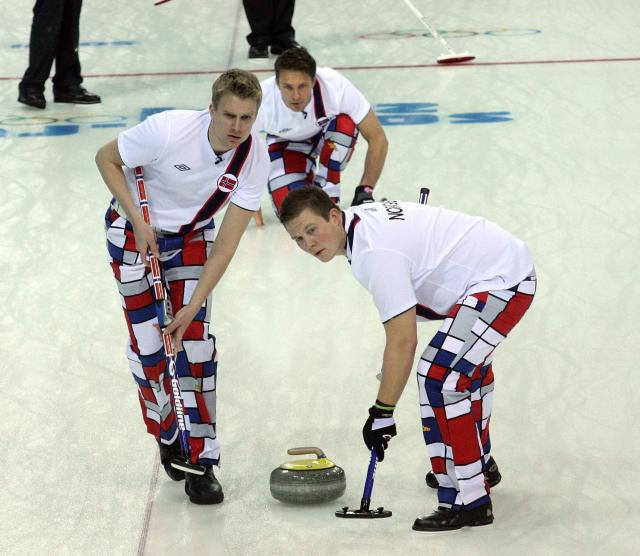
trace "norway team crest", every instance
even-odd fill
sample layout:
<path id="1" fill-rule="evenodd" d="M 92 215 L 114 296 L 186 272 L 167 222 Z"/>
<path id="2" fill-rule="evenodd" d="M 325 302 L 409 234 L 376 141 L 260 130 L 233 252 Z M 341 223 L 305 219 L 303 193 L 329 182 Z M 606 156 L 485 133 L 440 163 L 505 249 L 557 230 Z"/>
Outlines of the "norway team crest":
<path id="1" fill-rule="evenodd" d="M 217 185 L 218 189 L 225 193 L 230 193 L 235 190 L 238 186 L 238 181 L 235 175 L 229 173 L 225 173 L 219 177 L 217 181 Z"/>

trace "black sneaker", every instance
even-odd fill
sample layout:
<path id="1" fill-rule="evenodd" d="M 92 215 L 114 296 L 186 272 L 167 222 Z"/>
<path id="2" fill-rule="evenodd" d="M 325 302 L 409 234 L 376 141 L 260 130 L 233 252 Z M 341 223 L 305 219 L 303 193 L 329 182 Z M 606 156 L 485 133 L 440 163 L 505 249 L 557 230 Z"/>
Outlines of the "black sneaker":
<path id="1" fill-rule="evenodd" d="M 38 89 L 24 88 L 25 89 L 20 88 L 19 93 L 18 102 L 34 108 L 43 109 L 46 107 L 46 100 L 42 91 Z"/>
<path id="2" fill-rule="evenodd" d="M 268 46 L 265 44 L 259 44 L 255 45 L 251 45 L 249 49 L 248 58 L 251 59 L 256 59 L 267 58 L 269 57 Z"/>
<path id="3" fill-rule="evenodd" d="M 484 472 L 485 476 L 490 488 L 495 487 L 501 480 L 501 475 L 494 459 L 491 456 L 487 462 Z M 426 483 L 430 488 L 437 489 L 439 485 L 436 477 L 434 473 L 431 471 L 426 474 L 425 479 Z"/>
<path id="4" fill-rule="evenodd" d="M 455 530 L 467 526 L 479 526 L 488 525 L 492 523 L 494 519 L 491 501 L 486 504 L 470 510 L 462 509 L 459 511 L 455 511 L 450 508 L 438 507 L 431 515 L 415 519 L 412 529 L 418 531 L 442 531 Z"/>
<path id="5" fill-rule="evenodd" d="M 161 462 L 168 476 L 175 481 L 181 481 L 185 479 L 185 472 L 171 467 L 171 460 L 175 458 L 182 458 L 182 452 L 179 441 L 177 438 L 172 445 L 164 444 L 158 441 Z"/>
<path id="6" fill-rule="evenodd" d="M 285 51 L 289 49 L 296 48 L 301 48 L 301 45 L 295 41 L 288 41 L 290 42 L 271 44 L 271 53 L 274 55 L 280 55 Z"/>
<path id="7" fill-rule="evenodd" d="M 190 473 L 186 473 L 185 491 L 192 503 L 204 505 L 222 503 L 224 496 L 221 485 L 214 475 L 212 466 L 205 466 L 206 470 L 204 475 L 197 475 Z"/>
<path id="8" fill-rule="evenodd" d="M 101 103 L 101 99 L 98 95 L 89 92 L 81 86 L 75 86 L 62 90 L 54 91 L 54 102 L 59 103 L 88 104 L 94 104 Z"/>

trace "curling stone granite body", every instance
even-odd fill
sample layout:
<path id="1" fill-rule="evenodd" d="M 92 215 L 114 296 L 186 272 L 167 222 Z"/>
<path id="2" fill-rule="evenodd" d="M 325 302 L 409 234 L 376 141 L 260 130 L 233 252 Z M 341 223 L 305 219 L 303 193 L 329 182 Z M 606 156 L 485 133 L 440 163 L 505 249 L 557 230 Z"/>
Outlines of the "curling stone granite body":
<path id="1" fill-rule="evenodd" d="M 318 459 L 302 459 L 284 463 L 272 471 L 270 478 L 270 490 L 273 497 L 284 502 L 303 504 L 321 503 L 334 500 L 344 494 L 346 487 L 346 479 L 344 470 L 323 455 Z"/>

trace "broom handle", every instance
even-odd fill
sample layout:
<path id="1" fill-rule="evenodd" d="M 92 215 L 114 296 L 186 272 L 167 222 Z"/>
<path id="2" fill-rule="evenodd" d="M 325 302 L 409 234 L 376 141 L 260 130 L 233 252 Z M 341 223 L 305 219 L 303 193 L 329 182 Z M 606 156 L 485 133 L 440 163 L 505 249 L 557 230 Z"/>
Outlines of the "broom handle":
<path id="1" fill-rule="evenodd" d="M 444 46 L 449 53 L 454 54 L 455 53 L 445 40 L 441 37 L 439 33 L 427 23 L 423 16 L 417 9 L 410 0 L 404 0 L 405 4 L 411 9 L 416 16 L 430 33 L 434 37 Z"/>
<path id="2" fill-rule="evenodd" d="M 361 502 L 360 510 L 368 511 L 373 487 L 374 478 L 377 461 L 377 455 L 374 447 L 371 450 L 371 456 L 369 464 L 364 488 L 363 495 Z"/>

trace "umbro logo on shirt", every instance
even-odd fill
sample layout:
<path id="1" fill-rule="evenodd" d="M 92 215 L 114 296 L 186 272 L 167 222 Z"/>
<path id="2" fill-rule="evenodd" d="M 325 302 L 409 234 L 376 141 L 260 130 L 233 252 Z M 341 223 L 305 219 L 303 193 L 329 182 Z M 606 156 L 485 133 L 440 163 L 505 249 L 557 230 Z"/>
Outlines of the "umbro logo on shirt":
<path id="1" fill-rule="evenodd" d="M 192 169 L 188 166 L 184 164 L 177 164 L 173 166 L 180 171 L 187 171 Z"/>
<path id="2" fill-rule="evenodd" d="M 278 133 L 281 134 L 292 130 L 292 128 L 284 128 L 280 130 L 279 129 Z"/>

